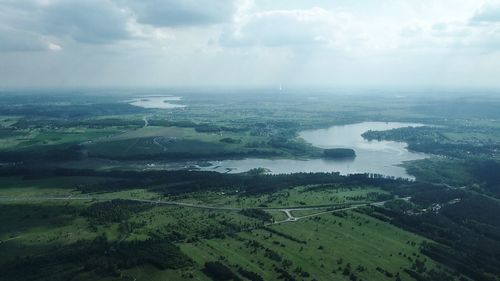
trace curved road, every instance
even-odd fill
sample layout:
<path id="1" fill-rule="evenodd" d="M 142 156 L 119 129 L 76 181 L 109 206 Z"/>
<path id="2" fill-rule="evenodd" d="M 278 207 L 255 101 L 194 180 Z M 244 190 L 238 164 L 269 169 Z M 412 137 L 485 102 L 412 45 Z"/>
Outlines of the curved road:
<path id="1" fill-rule="evenodd" d="M 325 214 L 350 210 L 370 205 L 375 206 L 380 206 L 394 199 L 370 203 L 352 204 L 349 206 L 336 209 L 328 210 L 329 208 L 339 207 L 339 205 L 316 205 L 281 208 L 273 208 L 257 207 L 253 209 L 260 209 L 266 211 L 279 211 L 284 212 L 287 217 L 287 219 L 279 221 L 275 221 L 265 225 L 279 224 L 289 222 L 294 222 L 302 219 L 321 215 Z M 193 208 L 213 210 L 240 211 L 246 208 L 214 206 L 181 202 L 142 199 L 106 198 L 84 197 L 75 197 L 70 196 L 66 197 L 0 197 L 0 201 L 29 201 L 72 200 L 106 201 L 117 199 L 122 199 L 145 203 L 169 205 Z M 327 210 L 311 214 L 298 217 L 292 215 L 291 211 L 306 210 L 323 210 L 327 208 Z M 398 199 L 408 200 L 411 198 L 407 197 Z M 346 206 L 350 204 L 342 204 Z"/>

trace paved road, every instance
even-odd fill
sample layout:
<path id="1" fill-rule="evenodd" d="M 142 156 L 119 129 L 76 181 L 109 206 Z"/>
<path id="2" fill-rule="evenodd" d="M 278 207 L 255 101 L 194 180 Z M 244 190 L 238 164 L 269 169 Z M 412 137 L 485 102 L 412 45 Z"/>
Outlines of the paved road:
<path id="1" fill-rule="evenodd" d="M 375 206 L 380 206 L 391 200 L 386 200 L 384 201 L 369 203 L 357 204 L 346 207 L 330 210 L 323 211 L 316 213 L 297 217 L 292 215 L 291 211 L 308 210 L 322 210 L 334 207 L 338 207 L 338 205 L 319 205 L 303 206 L 283 208 L 266 208 L 258 207 L 258 209 L 269 211 L 279 211 L 284 212 L 288 219 L 273 222 L 267 225 L 290 222 L 294 222 L 302 219 L 321 215 L 336 212 L 350 210 L 370 205 Z M 238 211 L 243 210 L 243 208 L 218 206 L 214 206 L 181 202 L 141 199 L 130 199 L 128 198 L 124 200 L 128 200 L 145 203 L 177 206 L 202 209 L 215 210 Z M 72 200 L 103 201 L 109 201 L 111 198 L 99 198 L 87 196 L 85 197 L 74 197 L 70 196 L 66 197 L 24 197 L 20 196 L 18 197 L 0 197 L 0 201 L 49 201 L 53 200 L 57 201 Z M 404 200 L 409 200 L 409 198 L 400 198 Z M 112 198 L 114 199 L 121 199 L 119 198 Z"/>
<path id="2" fill-rule="evenodd" d="M 243 209 L 241 208 L 230 207 L 212 206 L 200 204 L 195 204 L 182 202 L 170 201 L 153 200 L 141 199 L 127 199 L 130 200 L 140 202 L 156 204 L 173 205 L 192 208 L 206 209 L 213 210 L 222 210 L 235 211 L 239 211 Z"/>
<path id="3" fill-rule="evenodd" d="M 291 210 L 289 209 L 284 209 L 280 210 L 282 211 L 287 215 L 287 219 L 281 222 L 290 221 L 295 221 L 298 219 L 291 214 Z"/>
<path id="4" fill-rule="evenodd" d="M 151 200 L 145 199 L 141 199 L 119 198 L 107 198 L 89 197 L 91 196 L 83 197 L 74 197 L 70 196 L 66 197 L 58 197 L 54 196 L 50 197 L 25 197 L 21 196 L 15 197 L 0 197 L 0 201 L 53 201 L 76 200 L 99 201 L 107 201 L 115 199 L 120 199 L 153 204 L 175 205 L 180 206 L 194 208 L 206 209 L 221 210 L 228 210 L 237 211 L 242 210 L 242 208 L 224 207 L 188 203 L 172 201 Z"/>
<path id="5" fill-rule="evenodd" d="M 301 219 L 317 216 L 325 214 L 344 211 L 356 209 L 361 207 L 365 207 L 369 205 L 374 206 L 381 206 L 385 204 L 387 202 L 392 200 L 385 200 L 387 201 L 383 201 L 371 203 L 357 204 L 347 207 L 330 210 L 302 216 L 298 217 L 292 215 L 290 211 L 299 210 L 318 210 L 318 208 L 313 206 L 311 208 L 289 209 L 278 209 L 283 212 L 287 215 L 287 219 L 279 221 L 276 221 L 272 223 L 268 224 L 268 225 L 285 223 L 288 222 L 293 222 L 297 221 Z M 409 200 L 409 198 L 401 198 L 405 200 Z"/>

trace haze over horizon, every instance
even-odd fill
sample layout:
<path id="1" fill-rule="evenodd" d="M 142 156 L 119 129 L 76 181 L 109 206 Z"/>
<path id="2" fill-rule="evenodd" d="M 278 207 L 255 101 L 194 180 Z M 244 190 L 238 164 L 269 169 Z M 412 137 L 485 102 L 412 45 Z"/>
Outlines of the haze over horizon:
<path id="1" fill-rule="evenodd" d="M 135 0 L 28 0 L 24 1 L 0 0 L 0 88 L 19 87 L 196 87 L 211 86 L 234 87 L 254 87 L 283 84 L 292 87 L 316 86 L 321 87 L 347 86 L 368 87 L 372 85 L 439 87 L 473 87 L 500 88 L 498 76 L 500 61 L 500 0 L 422 1 L 350 1 L 248 0 L 190 1 L 160 0 L 143 1 Z"/>

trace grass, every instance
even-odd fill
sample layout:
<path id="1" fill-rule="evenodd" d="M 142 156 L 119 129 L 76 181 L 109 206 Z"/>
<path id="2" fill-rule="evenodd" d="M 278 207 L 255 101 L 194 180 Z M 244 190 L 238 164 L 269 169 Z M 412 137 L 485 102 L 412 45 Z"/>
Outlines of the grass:
<path id="1" fill-rule="evenodd" d="M 24 179 L 20 177 L 6 177 L 0 178 L 0 197 L 6 197 L 10 199 L 7 201 L 0 199 L 0 204 L 4 202 L 24 202 L 23 197 L 39 198 L 50 197 L 73 197 L 82 196 L 82 193 L 76 189 L 77 185 L 86 184 L 90 185 L 104 182 L 108 179 L 97 177 L 82 177 L 55 177 L 39 179 Z M 39 200 L 38 202 L 44 202 L 44 200 Z"/>
<path id="2" fill-rule="evenodd" d="M 291 211 L 291 214 L 295 217 L 300 217 L 308 215 L 316 214 L 318 213 L 325 212 L 325 209 L 319 210 L 308 209 L 304 210 L 297 210 Z"/>
<path id="3" fill-rule="evenodd" d="M 124 133 L 113 136 L 105 141 L 112 141 L 130 139 L 150 137 L 160 136 L 167 137 L 172 137 L 179 138 L 183 137 L 189 133 L 194 132 L 194 129 L 190 128 L 170 127 L 165 127 L 149 126 L 133 130 L 124 132 Z"/>
<path id="4" fill-rule="evenodd" d="M 115 127 L 108 127 L 104 129 L 95 129 L 83 127 L 75 127 L 71 128 L 40 128 L 20 130 L 12 131 L 11 133 L 0 138 L 0 150 L 14 149 L 18 150 L 35 149 L 40 146 L 45 146 L 65 144 L 73 144 L 80 143 L 85 141 L 99 139 L 119 133 L 121 130 Z"/>
<path id="5" fill-rule="evenodd" d="M 375 193 L 380 194 L 387 194 L 387 192 L 375 187 L 361 187 L 357 186 L 347 187 L 327 186 L 304 186 L 288 189 L 270 194 L 263 194 L 255 196 L 247 196 L 234 193 L 229 195 L 227 192 L 203 192 L 167 198 L 171 200 L 177 200 L 185 202 L 211 205 L 218 206 L 228 206 L 244 208 L 261 207 L 291 207 L 317 205 L 329 205 L 349 203 L 371 201 L 368 196 Z"/>
<path id="6" fill-rule="evenodd" d="M 49 249 L 61 245 L 73 243 L 80 239 L 93 239 L 97 234 L 90 231 L 86 220 L 77 216 L 83 206 L 84 202 L 26 202 L 22 203 L 16 202 L 14 203 L 0 203 L 0 224 L 4 226 L 0 232 L 0 240 L 4 241 L 0 246 L 2 253 L 0 260 L 6 260 L 21 255 L 30 255 L 43 253 Z"/>
<path id="7" fill-rule="evenodd" d="M 181 234 L 182 239 L 195 239 L 205 237 L 216 236 L 222 233 L 235 231 L 239 229 L 246 229 L 257 226 L 261 224 L 258 220 L 249 218 L 241 215 L 234 211 L 224 211 L 197 209 L 174 206 L 160 205 L 150 210 L 142 213 L 130 219 L 132 224 L 142 225 L 142 227 L 131 233 L 131 237 L 136 236 L 157 236 L 162 237 L 171 235 L 174 232 Z"/>
<path id="8" fill-rule="evenodd" d="M 254 259 L 233 247 L 241 246 L 241 239 L 249 239 L 255 235 L 264 246 L 269 240 L 263 237 L 266 231 L 259 229 L 246 234 L 245 229 L 252 229 L 263 224 L 258 220 L 246 217 L 234 211 L 220 211 L 188 208 L 176 206 L 157 205 L 150 209 L 133 215 L 126 222 L 132 226 L 127 232 L 123 232 L 119 223 L 107 223 L 92 230 L 87 219 L 81 216 L 81 211 L 94 202 L 91 201 L 37 201 L 17 201 L 0 204 L 0 223 L 10 226 L 1 233 L 0 239 L 6 241 L 0 245 L 5 254 L 3 259 L 10 259 L 22 252 L 26 254 L 38 254 L 57 246 L 72 243 L 80 239 L 92 239 L 103 232 L 111 240 L 125 239 L 129 241 L 144 240 L 153 237 L 169 237 L 183 241 L 202 241 L 190 243 L 182 243 L 181 247 L 191 254 L 195 250 L 191 247 L 197 247 L 196 251 L 206 251 L 206 258 L 219 257 L 218 249 L 220 241 L 230 244 L 225 251 L 237 251 L 242 256 L 234 261 L 245 266 L 245 259 Z M 320 187 L 296 187 L 276 194 L 269 194 L 249 198 L 215 193 L 206 194 L 206 199 L 201 198 L 201 194 L 197 194 L 197 200 L 214 204 L 236 205 L 238 200 L 244 198 L 243 206 L 254 206 L 263 202 L 276 206 L 285 205 L 294 205 L 298 201 L 310 204 L 319 204 L 330 201 L 329 196 L 333 196 L 342 202 L 352 200 L 352 197 L 365 195 L 370 192 L 382 192 L 376 188 L 340 188 L 332 189 L 324 186 Z M 38 180 L 24 180 L 15 177 L 2 179 L 1 196 L 33 196 L 33 197 L 78 195 L 80 194 L 69 187 L 80 182 L 101 182 L 104 178 L 70 177 L 63 177 Z M 205 275 L 199 271 L 201 264 L 192 269 L 158 271 L 150 267 L 138 268 L 125 271 L 132 276 L 151 276 L 152 280 L 159 280 L 167 278 L 178 279 L 191 275 L 196 280 L 207 280 Z M 126 191 L 89 195 L 103 200 L 135 198 L 154 199 L 158 198 L 158 194 L 141 189 L 135 189 Z M 275 220 L 287 219 L 283 212 L 270 211 Z M 233 233 L 235 238 L 216 239 L 223 233 Z M 262 275 L 272 279 L 276 277 L 272 270 Z M 252 265 L 252 271 L 260 272 Z M 282 243 L 293 243 L 284 239 Z M 267 257 L 259 257 L 264 261 Z M 283 227 L 293 227 L 287 224 Z M 291 202 L 285 203 L 285 199 Z M 207 247 L 213 250 L 208 251 Z M 311 271 L 316 269 L 311 267 Z"/>
<path id="9" fill-rule="evenodd" d="M 288 218 L 284 212 L 277 210 L 271 210 L 273 211 L 268 211 L 269 214 L 271 214 L 275 222 L 276 221 L 282 221 Z"/>
<path id="10" fill-rule="evenodd" d="M 162 237 L 177 241 L 182 251 L 195 261 L 194 266 L 176 270 L 160 270 L 148 265 L 122 271 L 122 275 L 137 279 L 160 280 L 181 280 L 189 278 L 196 280 L 208 280 L 201 270 L 205 262 L 220 260 L 236 272 L 239 267 L 258 273 L 266 280 L 275 280 L 279 277 L 276 268 L 282 268 L 299 279 L 309 279 L 299 276 L 297 268 L 318 280 L 349 280 L 342 274 L 347 264 L 351 264 L 351 272 L 361 280 L 395 280 L 378 271 L 377 266 L 394 275 L 399 272 L 401 280 L 411 280 L 401 269 L 411 267 L 412 261 L 418 258 L 426 261 L 427 269 L 435 267 L 435 263 L 420 254 L 418 246 L 424 239 L 383 222 L 356 212 L 347 212 L 345 216 L 325 214 L 295 222 L 269 226 L 284 236 L 258 228 L 263 222 L 242 215 L 235 211 L 218 211 L 162 205 L 156 205 L 148 210 L 133 214 L 125 223 L 130 226 L 127 231 L 123 231 L 122 223 L 112 223 L 98 224 L 96 229 L 92 230 L 90 221 L 81 215 L 81 211 L 94 202 L 90 201 L 41 201 L 0 203 L 0 224 L 10 226 L 0 233 L 2 260 L 9 260 L 20 254 L 27 255 L 38 255 L 58 246 L 73 243 L 79 239 L 90 240 L 104 232 L 110 241 L 124 240 L 128 241 L 143 240 L 153 237 Z M 204 200 L 201 194 L 196 194 L 196 200 L 217 204 L 254 206 L 265 202 L 274 206 L 290 206 L 300 202 L 308 204 L 321 204 L 330 201 L 329 197 L 334 196 L 338 202 L 354 202 L 370 193 L 383 191 L 377 188 L 313 186 L 303 186 L 276 193 L 247 198 L 219 193 L 209 193 Z M 158 194 L 141 189 L 90 195 L 105 200 L 117 198 L 134 198 L 157 199 Z M 49 180 L 24 182 L 24 188 L 33 192 L 52 192 L 51 183 L 63 180 L 63 178 Z M 266 247 L 289 262 L 271 260 L 266 253 Z M 278 211 L 269 211 L 276 221 L 286 219 L 285 213 Z M 98 280 L 112 280 L 84 273 L 75 280 L 90 278 Z M 293 211 L 296 216 L 319 212 L 318 211 Z M 263 247 L 254 248 L 247 243 L 253 240 Z"/>
<path id="11" fill-rule="evenodd" d="M 318 155 L 319 150 L 314 148 L 300 139 L 295 139 L 295 148 L 285 147 L 275 147 L 268 143 L 269 136 L 256 134 L 249 131 L 241 131 L 237 132 L 229 131 L 225 131 L 206 133 L 197 131 L 193 128 L 175 127 L 146 126 L 146 127 L 130 129 L 120 134 L 115 135 L 111 137 L 101 138 L 87 145 L 90 154 L 102 157 L 117 158 L 122 158 L 142 156 L 142 157 L 160 154 L 176 153 L 181 154 L 187 154 L 201 158 L 227 154 L 240 155 L 244 156 L 250 153 L 256 153 L 273 155 L 290 156 L 300 153 L 304 155 Z M 214 122 L 215 125 L 229 125 L 223 121 Z M 233 140 L 228 142 L 227 139 Z"/>
<path id="12" fill-rule="evenodd" d="M 122 134 L 109 138 L 98 141 L 88 145 L 89 153 L 97 155 L 101 155 L 109 157 L 124 157 L 138 155 L 149 155 L 161 153 L 186 153 L 203 155 L 209 153 L 211 154 L 224 152 L 239 151 L 243 149 L 243 143 L 231 144 L 220 142 L 221 139 L 228 137 L 235 137 L 241 140 L 247 137 L 226 132 L 224 135 L 211 133 L 198 133 L 192 128 L 166 127 L 159 127 L 149 126 L 132 131 L 128 131 Z"/>
<path id="13" fill-rule="evenodd" d="M 349 276 L 344 276 L 342 272 L 348 262 L 351 266 L 352 272 L 363 280 L 394 280 L 376 270 L 377 266 L 395 275 L 398 271 L 403 280 L 413 280 L 403 272 L 401 268 L 411 268 L 411 259 L 419 258 L 426 261 L 426 267 L 431 268 L 437 266 L 433 261 L 420 255 L 418 246 L 423 240 L 422 238 L 392 226 L 388 224 L 354 212 L 349 212 L 347 216 L 342 218 L 328 214 L 320 217 L 272 226 L 275 230 L 292 236 L 300 240 L 305 240 L 306 244 L 299 243 L 264 230 L 256 230 L 239 234 L 231 238 L 205 240 L 195 243 L 187 243 L 181 244 L 181 249 L 195 260 L 200 268 L 206 262 L 220 259 L 235 271 L 239 267 L 256 272 L 267 280 L 275 280 L 279 277 L 273 268 L 282 267 L 299 278 L 293 271 L 298 267 L 311 274 L 311 278 L 319 280 L 349 280 Z M 271 249 L 293 264 L 283 267 L 283 263 L 274 261 L 265 256 L 265 251 L 246 246 L 249 240 L 255 240 L 265 248 Z M 359 265 L 365 269 L 361 271 L 355 270 Z"/>
<path id="14" fill-rule="evenodd" d="M 9 116 L 0 116 L 0 127 L 8 127 L 16 123 L 19 119 L 19 117 Z"/>

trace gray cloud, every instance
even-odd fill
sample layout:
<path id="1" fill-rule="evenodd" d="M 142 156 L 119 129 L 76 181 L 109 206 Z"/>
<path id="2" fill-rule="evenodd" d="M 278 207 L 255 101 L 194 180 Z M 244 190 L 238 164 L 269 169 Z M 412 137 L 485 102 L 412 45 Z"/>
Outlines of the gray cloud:
<path id="1" fill-rule="evenodd" d="M 500 22 L 500 5 L 492 6 L 494 5 L 486 5 L 481 9 L 472 17 L 471 22 L 476 23 L 487 23 Z"/>
<path id="2" fill-rule="evenodd" d="M 48 45 L 37 35 L 26 31 L 0 27 L 0 51 L 35 51 L 48 50 Z"/>
<path id="3" fill-rule="evenodd" d="M 236 1 L 232 0 L 178 0 L 151 0 L 147 1 L 141 0 L 118 0 L 118 2 L 128 7 L 136 16 L 138 22 L 150 25 L 164 27 L 175 27 L 203 25 L 220 23 L 230 20 L 236 8 Z"/>
<path id="4" fill-rule="evenodd" d="M 148 0 L 50 0 L 45 1 L 29 0 L 23 1 L 5 0 L 0 2 L 0 51 L 24 51 L 47 50 L 51 39 L 63 43 L 68 40 L 89 44 L 107 44 L 134 38 L 126 26 L 135 20 L 139 23 L 159 27 L 178 27 L 207 25 L 230 21 L 236 8 L 237 1 L 229 0 Z"/>
<path id="5" fill-rule="evenodd" d="M 72 40 L 77 42 L 95 44 L 110 43 L 125 39 L 130 38 L 127 28 L 127 15 L 114 3 L 109 0 L 91 0 L 79 1 L 75 0 L 31 1 L 14 1 L 6 0 L 0 3 L 0 51 L 30 51 L 49 50 L 56 45 L 51 41 L 63 42 L 67 40 Z"/>
<path id="6" fill-rule="evenodd" d="M 109 1 L 89 0 L 84 1 L 68 0 L 63 0 L 50 5 L 42 11 L 41 23 L 43 28 L 43 32 L 52 35 L 67 37 L 79 42 L 96 44 L 107 43 L 129 38 L 129 34 L 126 28 L 127 18 L 125 14 L 113 3 Z"/>

